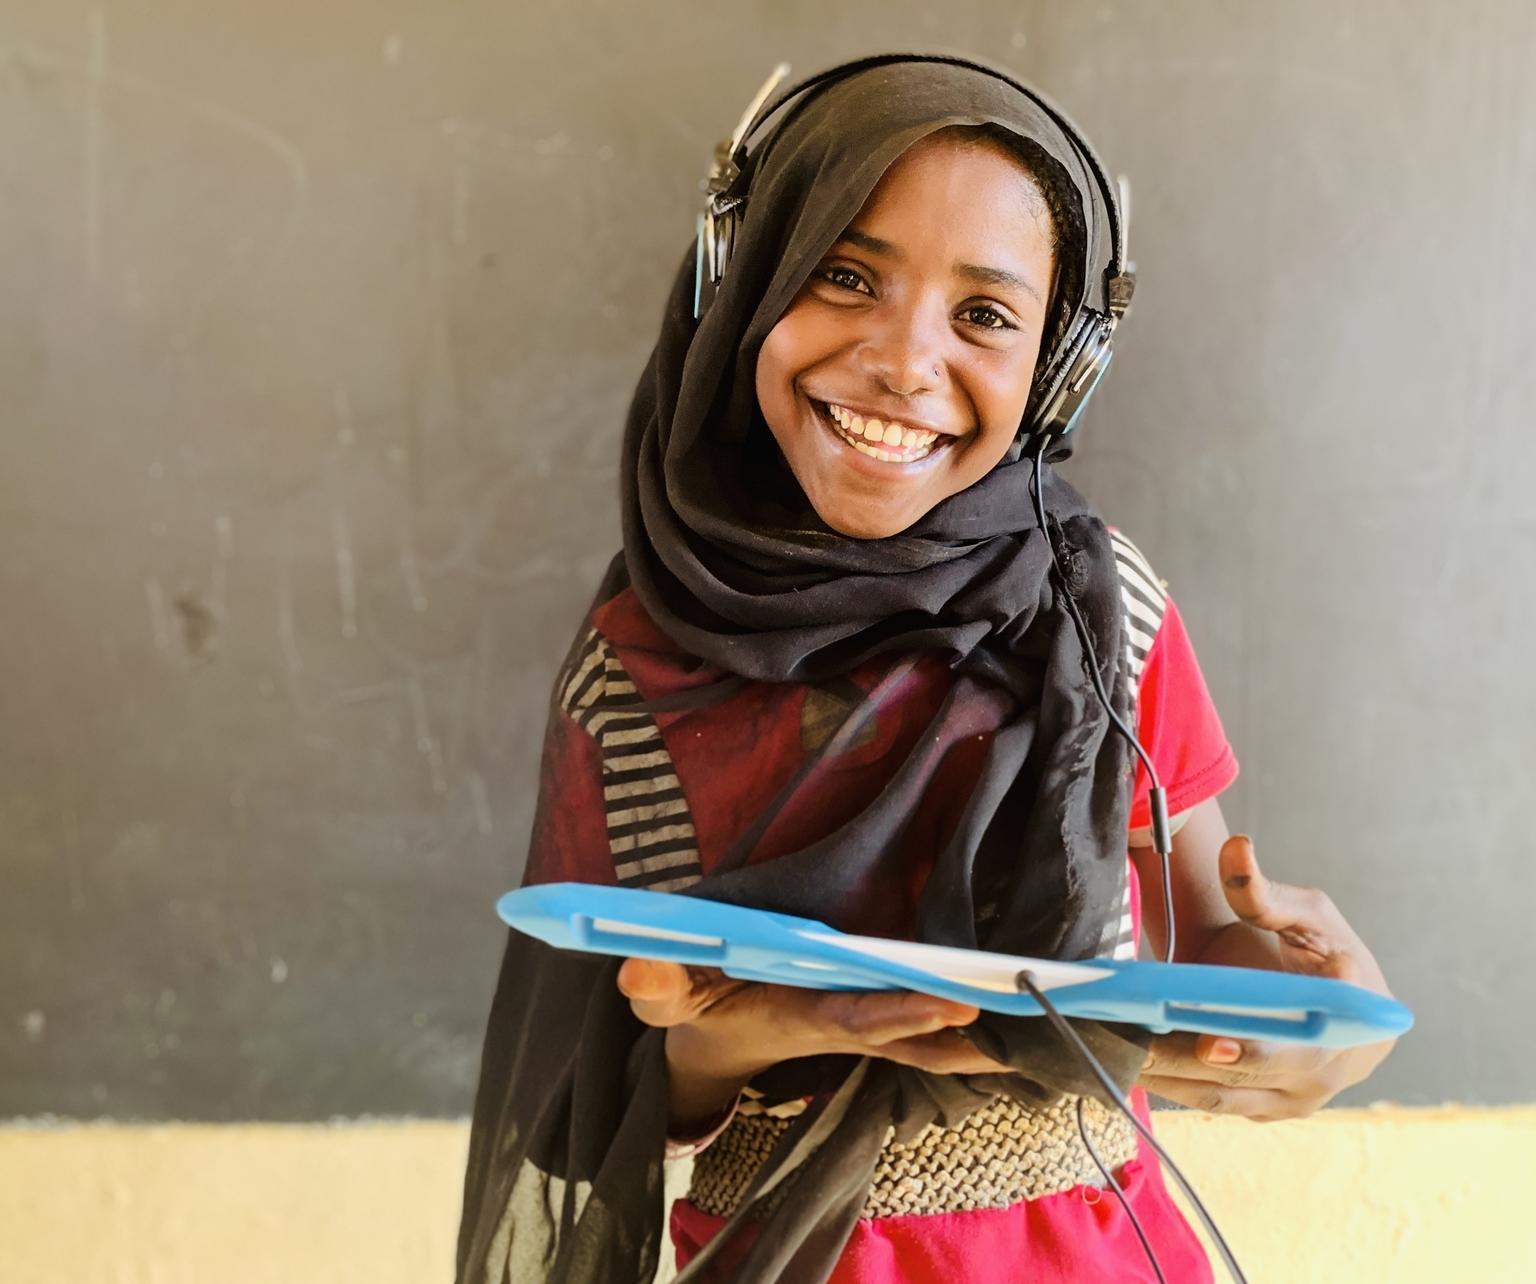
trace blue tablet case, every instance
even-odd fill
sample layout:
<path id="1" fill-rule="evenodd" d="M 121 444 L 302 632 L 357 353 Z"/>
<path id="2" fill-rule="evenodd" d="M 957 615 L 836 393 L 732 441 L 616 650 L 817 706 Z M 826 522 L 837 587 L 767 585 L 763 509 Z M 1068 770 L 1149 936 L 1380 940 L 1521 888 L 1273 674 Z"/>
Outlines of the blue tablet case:
<path id="1" fill-rule="evenodd" d="M 1012 1015 L 1040 1016 L 1042 1009 L 1017 981 L 1026 970 L 1063 1015 L 1139 1025 L 1159 1034 L 1175 1030 L 1343 1047 L 1395 1037 L 1412 1027 L 1412 1013 L 1396 1000 L 1339 980 L 1243 968 L 1102 959 L 1071 963 L 843 934 L 817 921 L 675 894 L 579 883 L 533 885 L 504 895 L 496 905 L 500 917 L 513 928 L 560 948 L 718 967 L 731 977 L 817 989 L 917 991 Z"/>

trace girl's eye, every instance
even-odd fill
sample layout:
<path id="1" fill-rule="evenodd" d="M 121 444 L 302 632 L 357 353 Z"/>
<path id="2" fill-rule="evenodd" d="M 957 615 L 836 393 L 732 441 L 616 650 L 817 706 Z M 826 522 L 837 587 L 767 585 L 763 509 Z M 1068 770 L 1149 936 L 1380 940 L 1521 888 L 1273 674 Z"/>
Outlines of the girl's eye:
<path id="1" fill-rule="evenodd" d="M 990 319 L 972 323 L 980 325 L 984 329 L 999 330 L 1016 328 L 1008 319 L 995 309 L 988 305 L 983 304 L 972 306 L 964 310 L 962 315 L 971 316 L 977 314 L 981 314 Z"/>
<path id="2" fill-rule="evenodd" d="M 819 274 L 824 279 L 843 288 L 857 289 L 864 284 L 863 280 L 856 271 L 845 266 L 833 265 L 822 269 Z"/>
<path id="3" fill-rule="evenodd" d="M 820 278 L 839 288 L 862 293 L 871 293 L 861 275 L 850 267 L 835 264 L 820 268 L 817 273 Z M 969 323 L 985 330 L 998 331 L 1018 329 L 1009 319 L 996 309 L 986 304 L 976 304 L 962 310 L 961 315 L 968 318 L 979 317 Z"/>

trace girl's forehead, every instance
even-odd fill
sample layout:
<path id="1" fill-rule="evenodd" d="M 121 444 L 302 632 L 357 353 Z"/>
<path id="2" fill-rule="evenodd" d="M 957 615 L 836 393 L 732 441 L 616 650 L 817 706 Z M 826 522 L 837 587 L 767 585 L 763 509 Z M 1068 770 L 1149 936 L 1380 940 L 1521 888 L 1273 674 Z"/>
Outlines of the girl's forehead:
<path id="1" fill-rule="evenodd" d="M 989 199 L 1016 202 L 1022 197 L 1029 206 L 1044 206 L 1039 180 L 1023 159 L 1002 144 L 987 138 L 961 139 L 940 133 L 916 141 L 892 161 L 865 199 L 859 214 L 880 208 L 945 208 L 968 201 L 974 204 Z"/>
<path id="2" fill-rule="evenodd" d="M 872 252 L 890 253 L 893 244 L 921 237 L 927 240 L 962 240 L 1002 246 L 1033 243 L 1052 234 L 1050 210 L 1037 179 L 1021 159 L 999 144 L 924 138 L 896 158 L 843 229 L 840 239 L 855 241 Z"/>

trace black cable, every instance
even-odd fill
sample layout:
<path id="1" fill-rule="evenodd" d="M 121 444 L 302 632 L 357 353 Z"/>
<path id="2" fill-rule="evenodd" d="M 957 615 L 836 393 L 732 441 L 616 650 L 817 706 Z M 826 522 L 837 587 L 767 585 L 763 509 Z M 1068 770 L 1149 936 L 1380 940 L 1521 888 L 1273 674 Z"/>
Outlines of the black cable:
<path id="1" fill-rule="evenodd" d="M 1049 439 L 1042 438 L 1040 445 L 1032 459 L 1032 493 L 1037 519 L 1059 581 L 1060 594 L 1074 622 L 1089 659 L 1088 670 L 1097 696 L 1115 727 L 1133 748 L 1147 772 L 1152 785 L 1160 788 L 1160 782 L 1151 759 L 1130 728 L 1112 705 L 1101 679 L 1091 636 L 1074 599 L 1067 587 L 1066 577 L 1058 559 L 1054 542 L 1050 539 L 1043 499 L 1040 471 L 1043 453 Z"/>
<path id="2" fill-rule="evenodd" d="M 1171 884 L 1170 853 L 1159 851 L 1162 878 L 1166 937 L 1164 961 L 1168 963 L 1174 962 L 1174 956 L 1176 933 L 1172 901 Z"/>
<path id="3" fill-rule="evenodd" d="M 1220 1254 L 1234 1284 L 1247 1284 L 1247 1280 L 1215 1222 L 1192 1186 L 1149 1129 L 1136 1115 L 1123 1094 L 1073 1027 L 1059 1012 L 1036 983 L 1033 974 L 1026 969 L 1017 974 L 1017 984 L 1034 998 L 1055 1029 L 1084 1061 L 1107 1094 L 1175 1179 L 1197 1214 Z"/>
<path id="4" fill-rule="evenodd" d="M 1084 1098 L 1079 1096 L 1076 1101 L 1076 1120 L 1080 1139 L 1105 1182 L 1113 1192 L 1131 1223 L 1152 1268 L 1160 1284 L 1168 1284 L 1148 1238 L 1124 1191 L 1097 1152 L 1088 1134 L 1084 1117 Z"/>
<path id="5" fill-rule="evenodd" d="M 1151 758 L 1132 730 L 1114 708 L 1104 688 L 1091 635 L 1069 588 L 1047 525 L 1040 471 L 1048 437 L 1042 437 L 1032 459 L 1031 490 L 1038 524 L 1050 555 L 1058 583 L 1058 588 L 1086 654 L 1088 671 L 1097 698 L 1118 733 L 1129 743 L 1148 775 L 1154 846 L 1160 858 L 1165 928 L 1164 962 L 1174 962 L 1176 931 L 1172 898 L 1170 860 L 1171 848 L 1165 793 Z"/>
<path id="6" fill-rule="evenodd" d="M 1032 458 L 1032 494 L 1039 527 L 1049 550 L 1059 590 L 1085 652 L 1090 677 L 1097 698 L 1118 733 L 1129 743 L 1148 773 L 1154 845 L 1160 857 L 1166 930 L 1165 961 L 1173 962 L 1176 936 L 1172 899 L 1170 861 L 1171 845 L 1165 795 L 1150 756 L 1112 705 L 1101 679 L 1091 634 L 1072 595 L 1047 525 L 1040 471 L 1048 438 L 1042 438 Z M 1102 1087 L 1174 1178 L 1200 1218 L 1235 1284 L 1247 1284 L 1245 1276 L 1211 1215 L 1189 1181 L 1134 1111 L 1120 1090 L 1079 1035 L 1036 984 L 1028 970 L 1018 973 L 1018 985 L 1029 992 L 1057 1031 L 1086 1063 Z M 1151 1246 L 1122 1189 L 1099 1157 L 1087 1135 L 1080 1097 L 1078 1103 L 1078 1129 L 1086 1149 L 1127 1213 L 1160 1282 L 1167 1284 Z"/>

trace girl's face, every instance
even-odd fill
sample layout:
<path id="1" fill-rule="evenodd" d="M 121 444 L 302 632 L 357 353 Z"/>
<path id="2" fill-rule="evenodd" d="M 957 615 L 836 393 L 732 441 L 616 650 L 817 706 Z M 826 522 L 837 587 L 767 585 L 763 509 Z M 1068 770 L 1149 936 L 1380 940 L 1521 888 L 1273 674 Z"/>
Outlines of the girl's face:
<path id="1" fill-rule="evenodd" d="M 940 132 L 920 140 L 895 161 L 766 338 L 756 365 L 756 391 L 761 410 L 792 472 L 821 519 L 834 530 L 856 538 L 881 538 L 909 528 L 935 505 L 976 482 L 1002 460 L 1020 427 L 1041 342 L 1055 269 L 1050 216 L 1037 184 L 1020 161 L 997 144 L 962 144 Z"/>

